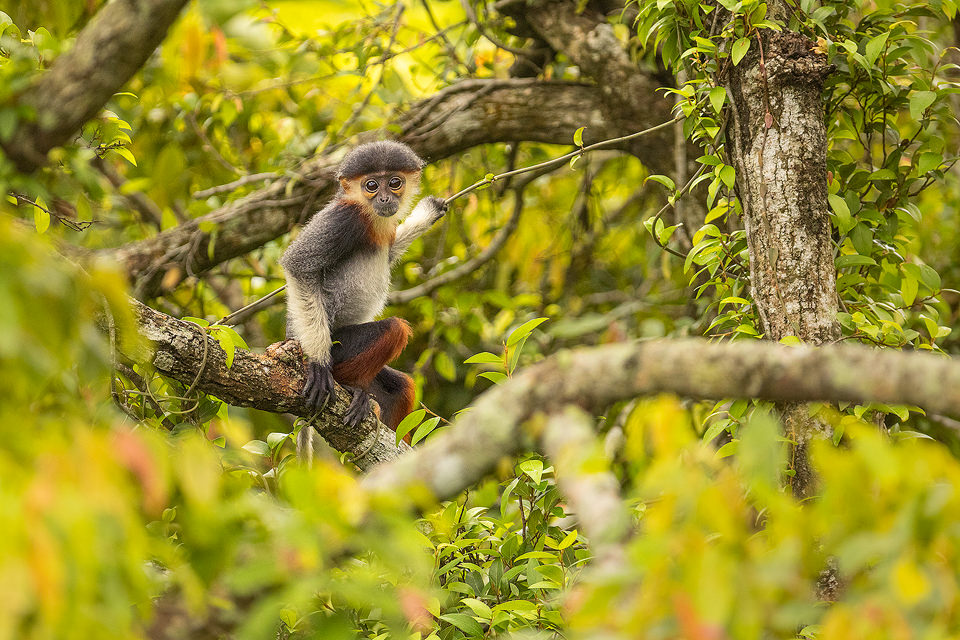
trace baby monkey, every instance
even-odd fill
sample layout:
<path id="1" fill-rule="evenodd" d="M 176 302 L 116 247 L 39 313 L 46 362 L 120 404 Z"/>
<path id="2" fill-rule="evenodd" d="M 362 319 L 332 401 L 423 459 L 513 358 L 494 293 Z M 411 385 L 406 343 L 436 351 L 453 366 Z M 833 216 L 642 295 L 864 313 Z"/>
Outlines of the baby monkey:
<path id="1" fill-rule="evenodd" d="M 395 317 L 375 320 L 386 304 L 391 269 L 415 239 L 431 227 L 448 210 L 444 200 L 431 196 L 423 198 L 407 218 L 419 188 L 424 161 L 406 145 L 391 140 L 359 145 L 344 158 L 336 175 L 339 185 L 337 196 L 311 219 L 280 259 L 287 279 L 287 338 L 298 339 L 306 360 L 306 380 L 302 393 L 311 407 L 320 408 L 326 403 L 336 380 L 354 394 L 343 421 L 349 426 L 357 426 L 370 411 L 370 393 L 380 406 L 380 419 L 393 430 L 413 408 L 416 393 L 412 378 L 386 365 L 404 349 L 412 331 L 406 321 Z"/>

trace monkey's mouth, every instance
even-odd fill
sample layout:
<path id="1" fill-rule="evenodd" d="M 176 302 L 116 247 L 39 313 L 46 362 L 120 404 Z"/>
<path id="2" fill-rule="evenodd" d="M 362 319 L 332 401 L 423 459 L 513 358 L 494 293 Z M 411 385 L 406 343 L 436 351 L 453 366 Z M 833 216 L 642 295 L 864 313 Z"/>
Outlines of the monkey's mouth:
<path id="1" fill-rule="evenodd" d="M 387 203 L 385 204 L 375 204 L 374 209 L 377 214 L 382 217 L 390 217 L 396 214 L 399 206 L 398 203 Z"/>

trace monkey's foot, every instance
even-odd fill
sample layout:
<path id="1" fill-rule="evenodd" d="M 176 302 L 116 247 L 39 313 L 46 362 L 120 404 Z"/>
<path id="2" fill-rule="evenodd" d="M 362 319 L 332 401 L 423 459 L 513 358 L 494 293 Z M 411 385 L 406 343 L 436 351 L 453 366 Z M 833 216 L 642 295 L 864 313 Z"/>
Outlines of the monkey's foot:
<path id="1" fill-rule="evenodd" d="M 302 393 L 308 405 L 312 408 L 319 410 L 326 405 L 334 388 L 334 380 L 331 367 L 317 362 L 307 361 L 305 365 L 306 379 Z"/>
<path id="2" fill-rule="evenodd" d="M 353 396 L 350 404 L 343 417 L 345 425 L 352 428 L 356 428 L 370 412 L 371 408 L 371 403 L 370 396 L 365 389 L 359 388 L 352 388 Z"/>

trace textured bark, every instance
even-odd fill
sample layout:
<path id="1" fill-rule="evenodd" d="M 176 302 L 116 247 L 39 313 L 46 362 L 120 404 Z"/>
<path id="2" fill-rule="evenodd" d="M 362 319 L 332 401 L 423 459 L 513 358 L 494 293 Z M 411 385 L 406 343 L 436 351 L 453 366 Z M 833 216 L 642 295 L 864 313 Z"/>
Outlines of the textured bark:
<path id="1" fill-rule="evenodd" d="M 198 390 L 216 397 L 234 406 L 247 407 L 310 418 L 315 412 L 306 406 L 300 393 L 304 383 L 302 355 L 297 342 L 289 341 L 273 345 L 262 355 L 237 348 L 231 368 L 226 367 L 226 355 L 217 341 L 196 325 L 166 315 L 132 300 L 138 324 L 137 330 L 151 344 L 149 349 L 125 348 L 123 353 L 133 361 L 152 365 L 160 372 L 188 386 L 196 379 Z M 372 413 L 355 429 L 348 429 L 341 420 L 350 402 L 350 394 L 339 387 L 329 408 L 317 414 L 313 424 L 320 435 L 336 450 L 353 454 L 355 464 L 363 470 L 394 458 L 410 448 L 404 442 L 396 447 L 394 432 L 378 422 Z M 123 344 L 138 344 L 131 340 Z M 204 360 L 205 341 L 207 354 Z"/>
<path id="2" fill-rule="evenodd" d="M 571 0 L 533 2 L 526 12 L 529 25 L 553 48 L 567 55 L 579 69 L 582 76 L 593 79 L 599 87 L 603 101 L 616 111 L 629 113 L 636 110 L 636 104 L 641 101 L 647 103 L 646 120 L 637 119 L 635 129 L 641 129 L 665 121 L 671 117 L 672 102 L 657 92 L 662 83 L 641 70 L 632 60 L 604 15 Z M 663 131 L 658 139 L 653 141 L 661 150 L 672 147 L 673 140 L 672 131 Z M 662 153 L 660 158 L 650 158 L 658 165 L 670 166 L 670 156 Z"/>
<path id="3" fill-rule="evenodd" d="M 737 191 L 742 204 L 750 258 L 751 288 L 766 339 L 777 340 L 792 334 L 811 344 L 828 343 L 838 338 L 836 279 L 828 211 L 826 168 L 826 135 L 821 97 L 823 78 L 829 70 L 825 57 L 812 51 L 812 43 L 798 33 L 762 31 L 762 52 L 755 38 L 746 57 L 730 71 L 727 87 L 731 100 L 732 117 L 729 128 L 729 148 L 737 173 Z M 810 494 L 814 482 L 805 453 L 811 437 L 826 434 L 826 427 L 811 418 L 803 405 L 781 405 L 780 409 L 788 436 L 796 443 L 792 460 L 794 493 L 803 497 Z"/>
<path id="4" fill-rule="evenodd" d="M 160 43 L 187 0 L 114 0 L 103 7 L 79 35 L 73 48 L 56 59 L 50 71 L 43 75 L 20 96 L 18 102 L 33 109 L 35 121 L 20 124 L 12 138 L 2 146 L 21 173 L 29 173 L 43 164 L 49 150 L 66 142 L 137 72 Z"/>
<path id="5" fill-rule="evenodd" d="M 521 426 L 540 411 L 560 412 L 565 405 L 574 405 L 595 413 L 616 401 L 641 395 L 668 392 L 699 399 L 739 397 L 791 402 L 810 401 L 913 403 L 933 412 L 960 414 L 960 361 L 931 354 L 876 350 L 856 345 L 837 345 L 822 347 L 787 347 L 766 341 L 711 343 L 697 338 L 624 343 L 559 352 L 482 395 L 468 412 L 461 413 L 450 430 L 418 449 L 372 471 L 364 482 L 369 488 L 386 491 L 428 489 L 439 499 L 451 498 L 492 471 L 503 457 L 528 449 L 531 441 Z"/>
<path id="6" fill-rule="evenodd" d="M 400 138 L 430 162 L 445 158 L 476 145 L 500 142 L 530 141 L 561 144 L 572 142 L 572 133 L 578 126 L 589 126 L 592 135 L 602 139 L 617 137 L 633 132 L 656 117 L 638 117 L 638 113 L 647 113 L 647 106 L 639 104 L 629 113 L 614 112 L 601 100 L 597 87 L 575 83 L 528 80 L 468 80 L 442 91 L 414 107 L 399 120 Z M 333 175 L 339 156 L 334 152 L 311 158 L 300 167 L 298 176 L 285 176 L 255 192 L 192 221 L 133 244 L 100 252 L 102 256 L 119 261 L 137 284 L 136 293 L 140 298 L 160 293 L 161 285 L 174 286 L 190 273 L 202 273 L 223 262 L 245 254 L 286 233 L 297 223 L 305 221 L 333 192 Z M 659 146 L 645 139 L 624 148 L 651 163 L 661 156 Z"/>

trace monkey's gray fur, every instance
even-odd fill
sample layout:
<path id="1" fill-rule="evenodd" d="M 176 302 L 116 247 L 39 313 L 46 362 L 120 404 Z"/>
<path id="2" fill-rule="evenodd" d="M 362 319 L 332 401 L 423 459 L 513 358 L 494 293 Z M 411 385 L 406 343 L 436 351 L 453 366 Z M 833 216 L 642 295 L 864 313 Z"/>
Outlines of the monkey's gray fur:
<path id="1" fill-rule="evenodd" d="M 337 173 L 340 186 L 334 199 L 313 217 L 279 260 L 287 276 L 287 337 L 297 339 L 307 360 L 307 381 L 303 391 L 312 405 L 323 406 L 333 388 L 331 349 L 331 333 L 339 328 L 373 321 L 384 308 L 390 283 L 390 269 L 402 256 L 411 243 L 444 215 L 447 207 L 442 199 L 431 196 L 422 199 L 407 217 L 420 186 L 420 175 L 424 162 L 406 145 L 390 140 L 359 145 L 345 157 Z M 349 417 L 348 422 L 360 422 L 359 410 L 366 410 L 367 394 L 365 390 L 354 392 L 358 411 Z M 313 432 L 307 427 L 300 432 Z"/>

